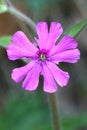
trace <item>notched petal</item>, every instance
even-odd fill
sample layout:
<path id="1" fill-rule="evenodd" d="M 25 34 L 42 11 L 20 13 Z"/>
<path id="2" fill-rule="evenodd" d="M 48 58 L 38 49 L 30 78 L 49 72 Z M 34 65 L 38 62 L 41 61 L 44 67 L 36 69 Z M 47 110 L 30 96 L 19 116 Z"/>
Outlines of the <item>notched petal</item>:
<path id="1" fill-rule="evenodd" d="M 19 59 L 23 57 L 34 57 L 35 56 L 37 51 L 38 51 L 38 47 L 37 49 L 34 44 L 33 45 L 22 31 L 18 31 L 12 36 L 12 40 L 11 38 L 12 43 L 8 45 L 6 52 L 7 51 L 8 58 L 11 60 L 15 60 Z"/>
<path id="2" fill-rule="evenodd" d="M 21 82 L 25 77 L 30 70 L 32 69 L 35 64 L 35 62 L 31 61 L 33 62 L 31 62 L 26 65 L 25 66 L 13 69 L 11 76 L 13 80 L 17 83 Z"/>
<path id="3" fill-rule="evenodd" d="M 58 84 L 62 87 L 67 85 L 69 80 L 69 76 L 68 72 L 65 72 L 58 67 L 53 63 L 52 62 L 48 62 L 47 65 L 51 72 L 54 78 Z"/>
<path id="4" fill-rule="evenodd" d="M 35 66 L 31 69 L 33 70 L 29 71 L 23 83 L 23 85 L 22 85 L 25 90 L 32 91 L 37 89 L 39 81 L 40 71 L 41 73 L 41 68 L 39 64 L 35 64 Z"/>
<path id="5" fill-rule="evenodd" d="M 43 73 L 44 81 L 44 85 L 43 89 L 44 91 L 49 93 L 53 93 L 57 91 L 57 85 L 52 74 L 49 69 L 48 69 L 46 65 L 44 65 L 43 68 Z"/>
<path id="6" fill-rule="evenodd" d="M 53 61 L 57 61 L 58 63 L 61 62 L 75 63 L 80 59 L 80 51 L 77 49 L 71 49 L 73 50 L 69 50 L 62 52 L 61 52 L 52 56 L 51 57 L 52 62 Z"/>
<path id="7" fill-rule="evenodd" d="M 49 34 L 48 35 L 48 39 L 46 45 L 46 49 L 49 49 L 53 47 L 51 46 L 54 46 L 57 40 L 61 35 L 63 33 L 63 29 L 60 23 L 56 22 L 52 22 L 50 26 Z"/>
<path id="8" fill-rule="evenodd" d="M 45 47 L 47 42 L 48 34 L 48 26 L 46 22 L 39 22 L 38 24 L 37 22 L 36 29 L 38 36 L 38 45 L 40 49 L 46 48 Z"/>

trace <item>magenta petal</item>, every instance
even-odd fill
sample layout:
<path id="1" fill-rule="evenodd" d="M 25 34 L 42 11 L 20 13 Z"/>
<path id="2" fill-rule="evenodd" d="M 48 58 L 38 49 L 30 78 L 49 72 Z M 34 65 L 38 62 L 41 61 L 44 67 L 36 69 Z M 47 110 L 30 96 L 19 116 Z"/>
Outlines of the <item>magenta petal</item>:
<path id="1" fill-rule="evenodd" d="M 51 55 L 61 52 L 68 50 L 71 50 L 77 48 L 78 44 L 76 40 L 70 36 L 64 36 L 61 40 L 55 47 L 51 49 L 50 54 Z"/>
<path id="2" fill-rule="evenodd" d="M 52 60 L 54 61 L 61 62 L 76 63 L 80 58 L 80 51 L 77 49 L 71 49 L 73 50 L 69 50 L 62 52 L 61 52 L 52 56 Z"/>
<path id="3" fill-rule="evenodd" d="M 70 36 L 64 36 L 61 40 L 56 47 L 57 47 L 58 52 L 56 53 L 61 52 L 66 50 L 75 49 L 78 45 L 77 41 L 72 37 Z"/>
<path id="4" fill-rule="evenodd" d="M 22 31 L 18 31 L 13 35 L 11 40 L 14 45 L 20 47 L 18 48 L 22 48 L 26 50 L 36 52 L 37 50 L 38 49 L 34 46 L 35 45 L 30 42 L 30 41 Z"/>
<path id="5" fill-rule="evenodd" d="M 26 65 L 25 66 L 13 69 L 12 74 L 11 76 L 14 81 L 18 83 L 18 82 L 22 81 L 28 72 L 32 69 L 35 64 L 36 63 L 32 61 Z"/>
<path id="6" fill-rule="evenodd" d="M 35 53 L 39 50 L 31 43 L 30 42 L 27 38 L 23 32 L 19 31 L 15 33 L 12 38 L 12 44 L 9 44 L 6 51 L 7 51 L 7 54 L 10 60 L 15 60 L 19 59 L 23 57 L 28 57 L 29 58 L 37 55 Z"/>
<path id="7" fill-rule="evenodd" d="M 35 90 L 37 89 L 39 81 L 39 77 L 41 70 L 41 66 L 39 64 L 35 64 L 31 71 L 29 71 L 23 83 L 23 88 L 30 91 Z"/>
<path id="8" fill-rule="evenodd" d="M 48 38 L 46 45 L 46 49 L 48 49 L 55 45 L 55 44 L 57 40 L 61 35 L 63 33 L 63 29 L 60 23 L 56 22 L 52 22 L 50 28 Z"/>
<path id="9" fill-rule="evenodd" d="M 9 44 L 7 50 L 6 49 L 7 53 L 7 54 L 10 60 L 15 60 L 19 59 L 23 57 L 31 58 L 37 56 L 33 51 L 25 50 L 25 47 L 24 49 L 22 48 L 18 48 L 20 47 L 13 45 L 15 44 Z"/>
<path id="10" fill-rule="evenodd" d="M 43 66 L 43 70 L 44 82 L 44 88 L 43 88 L 45 92 L 52 93 L 56 92 L 57 90 L 57 85 L 54 79 L 52 74 L 49 69 L 48 69 L 46 65 Z"/>
<path id="11" fill-rule="evenodd" d="M 46 22 L 39 22 L 38 24 L 37 22 L 36 29 L 38 36 L 37 42 L 39 46 L 40 49 L 44 49 L 47 42 L 48 34 L 48 26 Z M 36 40 L 36 39 L 35 38 L 35 40 Z"/>
<path id="12" fill-rule="evenodd" d="M 47 62 L 47 65 L 51 72 L 54 78 L 58 84 L 62 87 L 67 85 L 69 78 L 69 74 L 68 73 L 63 71 L 53 63 L 51 62 Z"/>

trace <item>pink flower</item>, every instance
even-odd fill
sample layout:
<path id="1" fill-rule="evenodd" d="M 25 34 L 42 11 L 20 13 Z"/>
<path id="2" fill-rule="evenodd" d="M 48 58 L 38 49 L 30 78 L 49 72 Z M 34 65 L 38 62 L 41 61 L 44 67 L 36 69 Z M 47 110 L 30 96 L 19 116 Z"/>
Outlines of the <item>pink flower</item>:
<path id="1" fill-rule="evenodd" d="M 11 40 L 11 44 L 8 45 L 7 52 L 8 58 L 11 60 L 16 60 L 25 57 L 29 62 L 28 64 L 22 67 L 17 68 L 13 69 L 12 74 L 12 79 L 17 83 L 22 81 L 23 80 L 24 80 L 22 86 L 25 89 L 30 91 L 35 90 L 36 90 L 39 82 L 39 76 L 42 75 L 44 79 L 44 82 L 43 89 L 45 92 L 52 93 L 57 91 L 57 84 L 58 84 L 62 87 L 67 85 L 69 79 L 69 75 L 68 72 L 65 72 L 58 67 L 57 64 L 59 64 L 61 62 L 76 63 L 80 58 L 80 52 L 77 48 L 78 44 L 75 39 L 74 39 L 70 36 L 64 36 L 57 45 L 56 43 L 58 38 L 60 37 L 63 32 L 63 29 L 60 23 L 54 22 L 51 23 L 49 31 L 48 32 L 48 27 L 46 22 L 40 22 L 36 25 L 36 29 L 38 36 L 38 40 L 36 37 L 35 40 L 37 44 L 37 45 L 31 43 L 24 33 L 22 31 L 18 31 L 13 35 Z"/>

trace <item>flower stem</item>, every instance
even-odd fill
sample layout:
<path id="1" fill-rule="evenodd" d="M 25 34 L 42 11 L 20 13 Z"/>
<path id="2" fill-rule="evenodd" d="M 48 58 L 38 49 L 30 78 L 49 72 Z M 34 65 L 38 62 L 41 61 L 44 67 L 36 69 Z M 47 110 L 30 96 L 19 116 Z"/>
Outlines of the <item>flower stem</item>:
<path id="1" fill-rule="evenodd" d="M 56 101 L 56 95 L 54 94 L 50 94 L 50 101 L 52 113 L 53 115 L 51 116 L 53 116 L 54 130 L 60 130 L 59 121 L 58 115 L 58 111 Z"/>
<path id="2" fill-rule="evenodd" d="M 32 21 L 31 18 L 27 16 L 13 6 L 9 0 L 5 0 L 5 4 L 6 3 L 8 8 L 8 12 L 15 16 L 19 19 L 23 21 L 29 25 L 34 31 L 35 33 L 35 26 L 36 26 L 34 22 L 33 23 L 33 19 Z"/>

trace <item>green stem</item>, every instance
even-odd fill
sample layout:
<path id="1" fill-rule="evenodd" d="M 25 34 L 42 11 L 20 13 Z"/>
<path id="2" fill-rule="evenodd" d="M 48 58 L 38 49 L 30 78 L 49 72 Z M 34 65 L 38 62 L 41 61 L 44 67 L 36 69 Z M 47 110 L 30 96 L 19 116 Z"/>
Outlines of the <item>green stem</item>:
<path id="1" fill-rule="evenodd" d="M 59 122 L 58 113 L 57 105 L 56 100 L 56 95 L 54 94 L 50 94 L 50 101 L 52 113 L 53 115 L 51 116 L 53 116 L 54 130 L 60 130 Z"/>
<path id="2" fill-rule="evenodd" d="M 5 0 L 5 4 L 6 3 L 8 8 L 8 12 L 15 16 L 19 19 L 23 21 L 29 25 L 34 31 L 35 32 L 36 32 L 35 29 L 36 25 L 33 21 L 32 19 L 31 21 L 31 18 L 21 12 L 13 6 L 9 0 Z"/>

